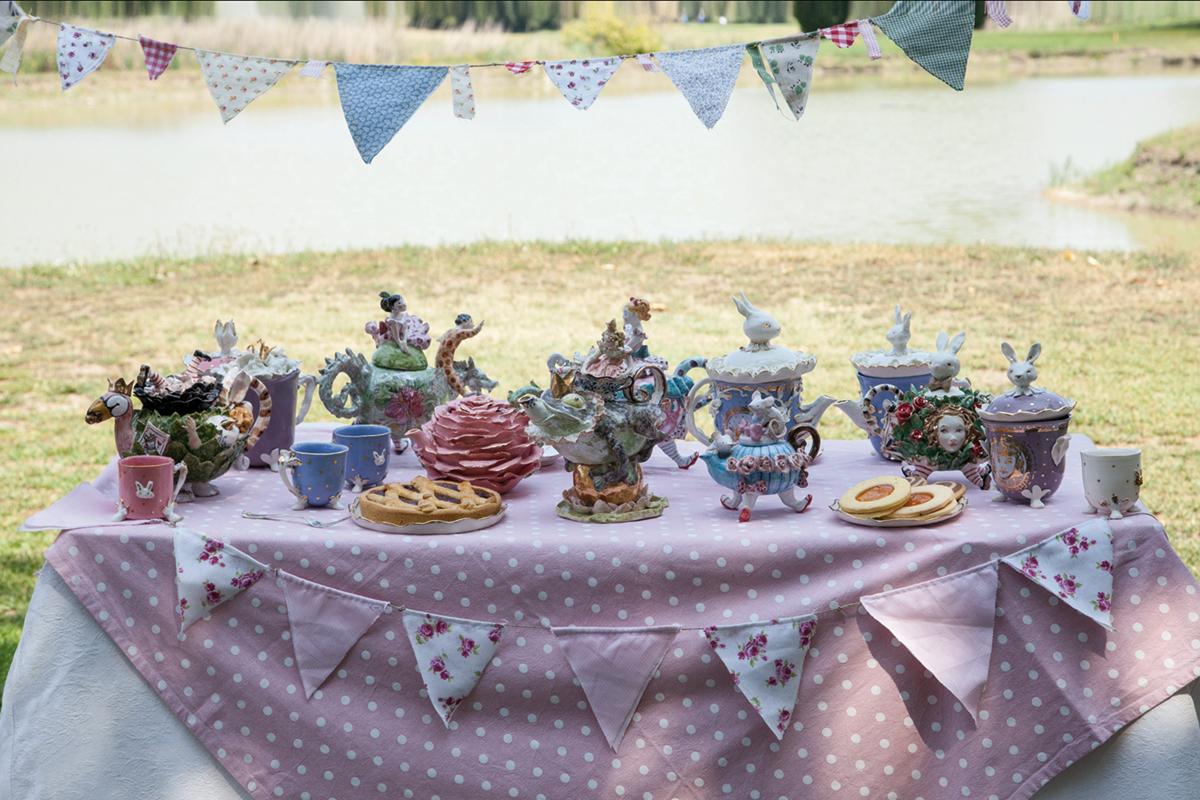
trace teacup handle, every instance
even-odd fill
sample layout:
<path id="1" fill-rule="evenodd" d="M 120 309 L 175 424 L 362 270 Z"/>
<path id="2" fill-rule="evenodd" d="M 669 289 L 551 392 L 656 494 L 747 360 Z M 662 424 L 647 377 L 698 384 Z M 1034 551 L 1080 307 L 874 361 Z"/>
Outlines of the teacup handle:
<path id="1" fill-rule="evenodd" d="M 304 500 L 295 485 L 292 477 L 291 472 L 295 467 L 299 466 L 300 462 L 290 450 L 281 450 L 278 457 L 279 468 L 278 473 L 286 489 L 303 504 Z"/>
<path id="2" fill-rule="evenodd" d="M 1064 434 L 1057 439 L 1052 447 L 1051 452 L 1052 460 L 1055 465 L 1061 464 L 1069 448 L 1071 438 L 1069 434 Z"/>
<path id="3" fill-rule="evenodd" d="M 186 463 L 182 462 L 177 462 L 174 467 L 174 471 L 177 475 L 176 480 L 170 500 L 170 506 L 174 506 L 183 487 L 186 482 L 188 474 L 188 468 Z"/>
<path id="4" fill-rule="evenodd" d="M 684 422 L 688 432 L 706 447 L 712 445 L 712 438 L 707 435 L 696 425 L 694 417 L 700 398 L 707 393 L 700 390 L 713 382 L 711 377 L 705 377 L 694 385 L 686 400 L 684 415 Z"/>
<path id="5" fill-rule="evenodd" d="M 307 375 L 300 375 L 299 384 L 303 389 L 304 396 L 301 402 L 300 409 L 295 420 L 295 425 L 300 425 L 306 416 L 311 406 L 314 392 L 317 384 L 317 379 L 315 375 Z"/>

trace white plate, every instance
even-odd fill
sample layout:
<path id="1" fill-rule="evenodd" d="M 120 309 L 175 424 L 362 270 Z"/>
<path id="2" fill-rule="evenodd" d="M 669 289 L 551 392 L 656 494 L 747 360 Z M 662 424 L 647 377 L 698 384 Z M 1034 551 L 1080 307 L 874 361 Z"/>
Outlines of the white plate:
<path id="1" fill-rule="evenodd" d="M 840 518 L 851 523 L 868 527 L 888 528 L 907 527 L 922 527 L 928 525 L 935 525 L 954 518 L 960 515 L 967 505 L 967 501 L 965 497 L 957 501 L 957 509 L 943 516 L 930 520 L 911 520 L 901 519 L 881 520 L 858 517 L 842 511 L 838 502 L 834 501 L 829 507 Z"/>
<path id="2" fill-rule="evenodd" d="M 363 528 L 390 534 L 415 535 L 443 535 L 463 533 L 485 529 L 499 522 L 504 516 L 507 506 L 503 504 L 499 513 L 483 518 L 468 518 L 452 521 L 434 521 L 404 525 L 398 525 L 368 520 L 362 517 L 359 507 L 359 498 L 356 497 L 350 506 L 350 517 L 353 522 Z"/>

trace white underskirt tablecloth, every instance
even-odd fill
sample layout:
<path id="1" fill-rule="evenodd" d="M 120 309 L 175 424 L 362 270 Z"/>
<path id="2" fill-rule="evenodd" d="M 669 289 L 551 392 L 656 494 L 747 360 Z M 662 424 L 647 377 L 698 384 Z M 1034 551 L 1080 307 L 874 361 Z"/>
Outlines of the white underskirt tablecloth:
<path id="1" fill-rule="evenodd" d="M 47 567 L 39 578 L 29 608 L 23 636 L 6 683 L 0 717 L 0 800 L 252 800 L 165 706 L 52 569 Z M 1200 778 L 1200 690 L 1197 683 L 1158 706 L 1052 781 L 1036 796 L 1038 800 L 1125 800 L 1136 797 L 1158 800 L 1195 800 Z M 578 789 L 564 789 L 564 796 L 577 796 Z"/>

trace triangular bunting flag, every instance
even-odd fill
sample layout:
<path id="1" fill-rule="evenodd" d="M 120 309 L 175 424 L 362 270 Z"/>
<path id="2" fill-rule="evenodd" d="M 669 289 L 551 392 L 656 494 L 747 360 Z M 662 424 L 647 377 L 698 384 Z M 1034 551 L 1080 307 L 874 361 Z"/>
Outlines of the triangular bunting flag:
<path id="1" fill-rule="evenodd" d="M 654 59 L 652 54 L 648 53 L 642 53 L 635 56 L 637 62 L 645 72 L 657 72 L 661 71 Z"/>
<path id="2" fill-rule="evenodd" d="M 411 610 L 404 610 L 403 621 L 417 661 L 417 666 L 432 704 L 446 727 L 457 709 L 475 688 L 492 659 L 503 632 L 504 624 L 446 616 Z"/>
<path id="3" fill-rule="evenodd" d="M 1067 605 L 1109 630 L 1113 629 L 1111 608 L 1113 587 L 1114 553 L 1112 532 L 1106 520 L 1098 519 L 1064 531 L 1031 547 L 1003 558 L 1005 563 L 1057 596 Z"/>
<path id="4" fill-rule="evenodd" d="M 717 123 L 725 111 L 738 77 L 744 56 L 744 45 L 739 44 L 711 48 L 654 53 L 654 57 L 662 70 L 685 97 L 697 117 L 710 129 Z"/>
<path id="5" fill-rule="evenodd" d="M 602 89 L 622 63 L 621 57 L 608 57 L 576 60 L 556 61 L 548 61 L 543 64 L 546 75 L 559 89 L 571 105 L 580 110 L 586 110 L 593 104 Z"/>
<path id="6" fill-rule="evenodd" d="M 223 121 L 227 123 L 241 112 L 251 102 L 273 87 L 278 80 L 291 69 L 295 62 L 289 61 L 196 50 L 196 55 L 206 84 L 221 114 Z"/>
<path id="7" fill-rule="evenodd" d="M 998 563 L 992 562 L 984 566 L 893 591 L 861 597 L 860 601 L 865 610 L 882 625 L 944 686 L 961 702 L 973 718 L 977 718 L 980 700 L 987 677 L 992 649 L 998 575 Z"/>
<path id="8" fill-rule="evenodd" d="M 818 36 L 798 36 L 762 42 L 761 49 L 774 80 L 779 85 L 785 101 L 797 121 L 801 118 L 805 110 L 813 73 L 813 66 L 820 40 Z"/>
<path id="9" fill-rule="evenodd" d="M 971 0 L 898 0 L 889 12 L 873 19 L 876 25 L 904 51 L 908 57 L 933 75 L 957 90 L 962 91 L 974 24 L 975 3 Z"/>
<path id="10" fill-rule="evenodd" d="M 1012 18 L 1007 14 L 1006 0 L 986 0 L 985 5 L 985 9 L 988 17 L 1000 27 L 1004 28 L 1012 24 Z"/>
<path id="11" fill-rule="evenodd" d="M 0 0 L 0 47 L 11 37 L 16 34 L 22 22 L 28 18 L 22 8 L 13 0 Z"/>
<path id="12" fill-rule="evenodd" d="M 848 48 L 852 46 L 860 30 L 857 20 L 840 24 L 820 29 L 819 32 L 822 37 L 830 40 L 840 49 Z"/>
<path id="13" fill-rule="evenodd" d="M 369 164 L 444 79 L 448 71 L 447 67 L 424 67 L 389 65 L 367 65 L 336 63 L 335 67 L 338 89 L 344 115 L 353 139 L 364 162 Z"/>
<path id="14" fill-rule="evenodd" d="M 282 580 L 292 645 L 306 697 L 311 697 L 385 610 L 385 602 L 323 586 L 282 571 L 278 574 Z"/>
<path id="15" fill-rule="evenodd" d="M 1082 20 L 1088 20 L 1090 16 L 1091 5 L 1089 0 L 1067 0 L 1070 6 L 1073 14 L 1078 18 Z"/>
<path id="16" fill-rule="evenodd" d="M 461 119 L 473 119 L 475 115 L 475 98 L 468 65 L 450 67 L 451 92 L 454 116 Z"/>
<path id="17" fill-rule="evenodd" d="M 679 631 L 679 625 L 636 628 L 557 627 L 552 630 L 586 697 L 593 713 L 610 747 L 616 752 L 641 700 L 642 695 Z"/>
<path id="18" fill-rule="evenodd" d="M 113 35 L 69 25 L 61 24 L 57 40 L 57 62 L 63 91 L 68 90 L 96 70 L 103 62 L 115 42 Z"/>
<path id="19" fill-rule="evenodd" d="M 710 646 L 729 672 L 736 687 L 756 709 L 778 739 L 782 739 L 791 723 L 801 679 L 804 659 L 810 647 L 816 628 L 816 618 L 813 614 L 761 622 L 706 627 L 703 632 Z"/>
<path id="20" fill-rule="evenodd" d="M 320 78 L 328 65 L 329 62 L 321 60 L 309 60 L 301 69 L 299 72 L 300 77 L 315 78 Z"/>
<path id="21" fill-rule="evenodd" d="M 866 19 L 860 19 L 857 23 L 860 36 L 861 36 L 868 51 L 869 58 L 872 60 L 879 60 L 882 56 L 882 52 L 870 20 Z"/>
<path id="22" fill-rule="evenodd" d="M 19 69 L 28 32 L 32 22 L 32 17 L 23 16 L 10 23 L 6 18 L 6 25 L 0 32 L 0 39 L 9 39 L 8 45 L 0 59 L 0 71 L 11 73 L 15 84 L 17 73 Z"/>
<path id="23" fill-rule="evenodd" d="M 155 80 L 163 74 L 169 66 L 177 50 L 176 44 L 154 40 L 143 36 L 139 36 L 139 41 L 144 52 L 145 64 L 150 80 Z"/>
<path id="24" fill-rule="evenodd" d="M 218 539 L 178 527 L 174 534 L 174 552 L 178 601 L 176 607 L 181 632 L 262 579 L 268 568 L 244 553 Z"/>

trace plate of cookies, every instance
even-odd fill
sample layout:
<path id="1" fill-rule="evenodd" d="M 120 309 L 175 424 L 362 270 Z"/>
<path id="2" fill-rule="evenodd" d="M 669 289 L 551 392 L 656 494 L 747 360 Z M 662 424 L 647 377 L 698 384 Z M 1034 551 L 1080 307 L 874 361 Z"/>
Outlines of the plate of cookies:
<path id="1" fill-rule="evenodd" d="M 830 507 L 839 517 L 854 524 L 872 527 L 916 527 L 940 523 L 957 517 L 967 506 L 965 485 L 955 481 L 940 481 L 915 485 L 904 478 L 896 476 L 880 476 L 859 482 L 845 492 Z"/>
<path id="2" fill-rule="evenodd" d="M 466 481 L 436 480 L 418 475 L 410 481 L 384 484 L 365 491 L 351 503 L 350 512 L 352 521 L 359 526 L 378 532 L 422 535 L 463 533 L 487 528 L 500 521 L 506 509 L 497 492 L 473 485 Z"/>

